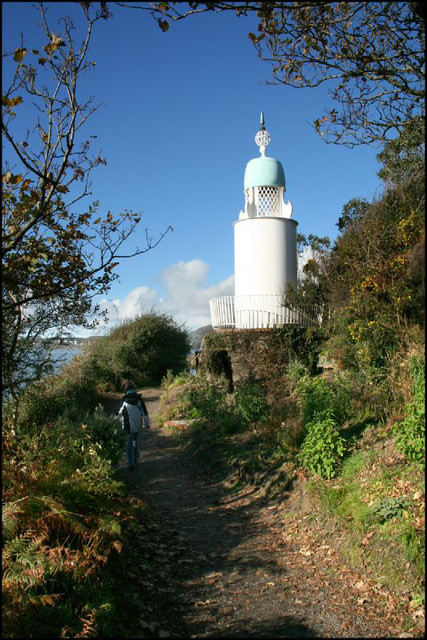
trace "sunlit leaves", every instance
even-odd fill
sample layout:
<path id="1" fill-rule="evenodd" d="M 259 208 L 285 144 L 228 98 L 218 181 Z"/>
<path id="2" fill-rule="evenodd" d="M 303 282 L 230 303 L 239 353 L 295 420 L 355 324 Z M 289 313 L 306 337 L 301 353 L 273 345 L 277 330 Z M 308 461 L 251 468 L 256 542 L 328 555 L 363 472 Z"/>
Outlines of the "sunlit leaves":
<path id="1" fill-rule="evenodd" d="M 167 32 L 169 29 L 169 22 L 166 20 L 162 20 L 160 17 L 158 20 L 158 24 L 161 29 L 163 32 Z"/>
<path id="2" fill-rule="evenodd" d="M 14 107 L 22 103 L 23 101 L 22 97 L 20 96 L 15 96 L 14 98 L 10 99 L 6 96 L 2 96 L 2 106 L 7 107 Z"/>
<path id="3" fill-rule="evenodd" d="M 23 179 L 21 174 L 14 174 L 13 175 L 11 171 L 6 172 L 8 173 L 2 175 L 2 181 L 7 183 L 11 185 L 15 185 L 20 183 Z"/>
<path id="4" fill-rule="evenodd" d="M 51 41 L 47 45 L 43 47 L 44 51 L 50 56 L 59 47 L 65 47 L 66 45 L 65 41 L 61 38 L 57 36 L 52 31 L 51 36 Z"/>
<path id="5" fill-rule="evenodd" d="M 27 52 L 27 49 L 25 48 L 17 48 L 13 56 L 14 61 L 19 63 L 21 64 Z"/>

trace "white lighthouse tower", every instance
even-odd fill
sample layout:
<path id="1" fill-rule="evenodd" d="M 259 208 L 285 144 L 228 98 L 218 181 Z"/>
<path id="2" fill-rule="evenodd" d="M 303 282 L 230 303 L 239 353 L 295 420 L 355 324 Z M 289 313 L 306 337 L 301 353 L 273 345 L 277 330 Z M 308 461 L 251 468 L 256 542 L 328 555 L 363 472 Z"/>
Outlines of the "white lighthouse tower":
<path id="1" fill-rule="evenodd" d="M 271 138 L 265 128 L 264 115 L 261 111 L 260 128 L 255 137 L 255 142 L 259 146 L 260 156 L 249 161 L 246 167 L 244 178 L 245 208 L 240 213 L 239 218 L 234 224 L 234 249 L 235 293 L 234 297 L 218 298 L 210 301 L 211 314 L 213 328 L 259 329 L 271 328 L 291 323 L 301 324 L 301 318 L 299 313 L 287 307 L 284 303 L 284 296 L 289 285 L 296 288 L 297 280 L 297 249 L 296 234 L 297 222 L 292 219 L 292 204 L 284 202 L 285 186 L 285 177 L 282 165 L 279 160 L 266 155 L 266 150 Z"/>

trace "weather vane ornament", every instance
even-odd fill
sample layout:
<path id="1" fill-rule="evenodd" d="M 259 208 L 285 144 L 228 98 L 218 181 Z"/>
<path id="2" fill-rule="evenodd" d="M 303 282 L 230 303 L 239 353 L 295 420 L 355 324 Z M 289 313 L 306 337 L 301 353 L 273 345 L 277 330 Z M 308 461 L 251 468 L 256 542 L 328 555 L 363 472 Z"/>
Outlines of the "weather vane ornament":
<path id="1" fill-rule="evenodd" d="M 260 127 L 255 137 L 255 141 L 260 149 L 260 153 L 263 158 L 266 153 L 266 148 L 271 140 L 271 136 L 265 128 L 265 123 L 263 111 L 261 111 L 260 118 Z"/>

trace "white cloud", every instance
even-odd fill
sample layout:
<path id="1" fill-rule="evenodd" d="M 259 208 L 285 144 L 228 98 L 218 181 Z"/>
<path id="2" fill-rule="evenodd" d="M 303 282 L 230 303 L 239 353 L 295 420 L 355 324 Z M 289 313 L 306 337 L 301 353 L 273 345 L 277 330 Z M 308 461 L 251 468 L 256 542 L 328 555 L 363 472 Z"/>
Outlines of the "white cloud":
<path id="1" fill-rule="evenodd" d="M 180 262 L 164 269 L 159 278 L 164 290 L 164 294 L 161 298 L 156 291 L 146 286 L 141 286 L 134 289 L 122 300 L 118 299 L 112 300 L 102 299 L 99 305 L 101 311 L 107 311 L 109 319 L 108 328 L 125 319 L 131 319 L 144 312 L 154 310 L 172 315 L 177 322 L 185 324 L 191 330 L 211 323 L 209 307 L 209 299 L 220 296 L 233 295 L 234 291 L 234 276 L 229 277 L 217 284 L 206 288 L 206 279 L 210 267 L 202 260 L 195 259 L 188 262 Z"/>
<path id="2" fill-rule="evenodd" d="M 100 312 L 107 312 L 109 320 L 109 326 L 126 319 L 130 319 L 145 311 L 149 310 L 158 303 L 158 294 L 152 289 L 145 286 L 134 288 L 123 301 L 119 299 L 111 300 L 104 298 L 99 303 Z"/>
<path id="3" fill-rule="evenodd" d="M 303 251 L 298 254 L 297 268 L 298 272 L 298 279 L 304 279 L 305 275 L 303 272 L 303 268 L 308 261 L 313 257 L 313 251 L 311 246 L 306 246 L 308 247 L 304 247 Z"/>

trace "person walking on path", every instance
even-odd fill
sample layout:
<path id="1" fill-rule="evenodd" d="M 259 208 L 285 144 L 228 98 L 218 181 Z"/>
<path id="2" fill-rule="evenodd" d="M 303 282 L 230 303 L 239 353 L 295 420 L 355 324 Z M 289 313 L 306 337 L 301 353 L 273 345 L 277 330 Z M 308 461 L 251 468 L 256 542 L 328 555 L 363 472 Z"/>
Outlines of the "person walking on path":
<path id="1" fill-rule="evenodd" d="M 125 393 L 118 415 L 121 419 L 122 427 L 126 432 L 126 451 L 128 459 L 128 470 L 134 470 L 139 456 L 139 436 L 142 428 L 150 428 L 150 422 L 146 406 L 140 394 L 137 393 L 136 386 L 132 381 L 128 381 L 125 386 Z"/>

